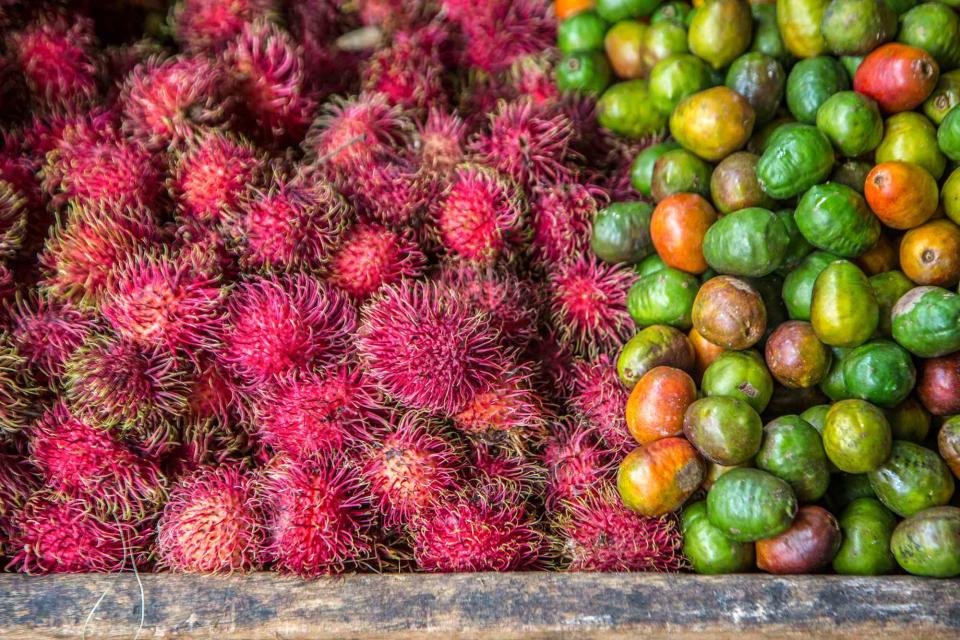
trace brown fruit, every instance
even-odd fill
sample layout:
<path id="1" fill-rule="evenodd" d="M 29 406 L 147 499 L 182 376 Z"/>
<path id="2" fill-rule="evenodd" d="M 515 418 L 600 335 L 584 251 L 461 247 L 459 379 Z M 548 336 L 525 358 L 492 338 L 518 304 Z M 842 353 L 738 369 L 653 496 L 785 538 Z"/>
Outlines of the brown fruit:
<path id="1" fill-rule="evenodd" d="M 798 574 L 813 573 L 826 567 L 833 559 L 839 549 L 841 541 L 841 532 L 836 518 L 829 511 L 814 505 L 800 507 L 790 529 L 776 536 L 756 542 L 756 556 L 758 568 L 769 573 L 778 574 Z"/>
<path id="2" fill-rule="evenodd" d="M 692 317 L 694 328 L 707 340 L 726 349 L 741 350 L 749 348 L 758 342 L 763 335 L 766 327 L 766 311 L 761 294 L 745 281 L 731 276 L 718 276 L 706 282 L 699 291 L 693 304 Z"/>

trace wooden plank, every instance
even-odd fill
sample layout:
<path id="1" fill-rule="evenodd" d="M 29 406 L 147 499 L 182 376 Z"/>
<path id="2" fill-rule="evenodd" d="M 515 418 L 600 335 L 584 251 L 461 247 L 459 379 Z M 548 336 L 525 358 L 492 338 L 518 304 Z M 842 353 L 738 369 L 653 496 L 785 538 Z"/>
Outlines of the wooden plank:
<path id="1" fill-rule="evenodd" d="M 139 638 L 214 638 L 218 640 L 392 638 L 588 638 L 645 637 L 678 640 L 712 638 L 746 640 L 766 635 L 778 638 L 908 638 L 915 640 L 960 639 L 960 581 L 937 581 L 909 577 L 863 578 L 828 576 L 775 577 L 756 575 L 713 577 L 628 574 L 582 574 L 362 575 L 307 581 L 262 573 L 243 576 L 211 577 L 168 575 L 142 575 L 145 607 Z M 135 637 L 141 616 L 140 591 L 134 575 L 0 576 L 0 639 L 85 638 L 92 640 Z"/>

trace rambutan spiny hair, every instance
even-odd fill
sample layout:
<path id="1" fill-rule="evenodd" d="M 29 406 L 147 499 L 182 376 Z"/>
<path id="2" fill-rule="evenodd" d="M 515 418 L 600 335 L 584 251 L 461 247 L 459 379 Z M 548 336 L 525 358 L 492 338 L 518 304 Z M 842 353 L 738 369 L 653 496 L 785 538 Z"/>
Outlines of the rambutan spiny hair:
<path id="1" fill-rule="evenodd" d="M 158 523 L 157 552 L 160 566 L 179 572 L 213 573 L 251 570 L 258 568 L 264 535 L 262 518 L 253 475 L 238 465 L 216 467 L 202 467 L 179 481 L 172 491 Z"/>
<path id="2" fill-rule="evenodd" d="M 41 295 L 32 294 L 25 298 L 18 296 L 8 313 L 10 320 L 10 336 L 29 369 L 38 381 L 53 382 L 63 374 L 65 362 L 98 325 L 92 312 L 67 303 L 52 301 Z"/>
<path id="3" fill-rule="evenodd" d="M 543 451 L 542 458 L 548 474 L 547 485 L 547 509 L 554 510 L 563 503 L 583 495 L 592 490 L 597 484 L 610 479 L 616 468 L 612 457 L 609 452 L 601 443 L 595 432 L 585 426 L 574 422 L 556 425 L 552 436 Z"/>
<path id="4" fill-rule="evenodd" d="M 351 228 L 344 237 L 340 247 L 334 255 L 329 266 L 329 281 L 356 300 L 363 300 L 386 285 L 394 284 L 404 278 L 417 278 L 426 267 L 426 258 L 415 241 L 405 235 L 378 225 L 360 223 Z"/>
<path id="5" fill-rule="evenodd" d="M 431 106 L 425 121 L 417 126 L 416 149 L 422 165 L 432 171 L 448 172 L 462 163 L 465 157 L 466 136 L 467 126 L 459 115 Z"/>
<path id="6" fill-rule="evenodd" d="M 364 306 L 356 343 L 367 372 L 386 393 L 408 407 L 450 414 L 461 410 L 478 393 L 484 391 L 499 377 L 512 356 L 504 350 L 495 331 L 486 317 L 472 311 L 447 287 L 433 282 L 404 281 L 397 285 L 386 288 Z"/>
<path id="7" fill-rule="evenodd" d="M 29 212 L 26 199 L 10 182 L 0 179 L 0 260 L 8 260 L 14 257 L 23 246 L 26 238 Z"/>
<path id="8" fill-rule="evenodd" d="M 533 232 L 531 242 L 532 255 L 535 262 L 545 267 L 570 261 L 589 252 L 592 223 L 600 204 L 606 197 L 596 186 L 564 181 L 539 187 L 533 191 L 530 209 Z"/>
<path id="9" fill-rule="evenodd" d="M 390 103 L 408 109 L 420 109 L 442 105 L 447 101 L 442 81 L 444 69 L 435 46 L 433 35 L 429 30 L 410 32 L 396 32 L 390 45 L 376 51 L 366 63 L 362 71 L 363 90 L 384 94 Z"/>
<path id="10" fill-rule="evenodd" d="M 519 368 L 504 373 L 503 377 L 490 385 L 488 389 L 475 394 L 462 410 L 453 416 L 454 425 L 463 432 L 476 437 L 514 444 L 519 448 L 534 447 L 545 438 L 548 413 L 543 401 L 531 387 L 529 372 Z"/>
<path id="11" fill-rule="evenodd" d="M 40 488 L 40 481 L 27 459 L 18 453 L 0 452 L 0 556 L 11 557 L 16 550 L 11 545 L 15 532 L 14 520 L 21 511 L 30 496 Z"/>
<path id="12" fill-rule="evenodd" d="M 556 22 L 545 8 L 543 0 L 489 0 L 485 2 L 471 2 L 467 0 L 444 0 L 443 5 L 451 18 L 459 23 L 466 42 L 463 48 L 466 63 L 489 73 L 493 73 L 506 70 L 520 57 L 550 48 L 556 41 Z"/>
<path id="13" fill-rule="evenodd" d="M 271 17 L 276 11 L 277 0 L 181 0 L 173 7 L 172 18 L 175 39 L 188 51 L 194 53 L 214 53 L 223 50 L 233 38 L 240 34 L 243 28 L 257 19 Z"/>
<path id="14" fill-rule="evenodd" d="M 29 376 L 26 359 L 19 353 L 6 332 L 0 332 L 0 437 L 6 432 L 18 432 L 26 427 L 35 414 L 34 400 L 37 393 L 33 379 Z"/>
<path id="15" fill-rule="evenodd" d="M 630 391 L 622 384 L 617 373 L 615 360 L 606 354 L 600 354 L 593 358 L 576 362 L 573 367 L 574 389 L 568 399 L 568 404 L 574 413 L 582 418 L 600 437 L 608 449 L 619 456 L 625 455 L 637 445 L 628 431 L 624 411 Z"/>

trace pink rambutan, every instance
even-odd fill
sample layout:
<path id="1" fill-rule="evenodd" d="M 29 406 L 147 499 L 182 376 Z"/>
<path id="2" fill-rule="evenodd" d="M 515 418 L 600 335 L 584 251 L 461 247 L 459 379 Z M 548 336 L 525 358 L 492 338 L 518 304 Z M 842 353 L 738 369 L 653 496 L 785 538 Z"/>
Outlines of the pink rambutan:
<path id="1" fill-rule="evenodd" d="M 521 185 L 529 186 L 546 182 L 559 182 L 569 178 L 569 170 L 564 164 L 572 154 L 570 146 L 574 133 L 573 124 L 563 112 L 535 105 L 529 98 L 510 102 L 501 101 L 495 113 L 491 114 L 488 129 L 471 139 L 470 147 L 479 162 L 492 167 L 511 177 Z"/>
<path id="2" fill-rule="evenodd" d="M 626 427 L 625 408 L 630 391 L 622 384 L 617 374 L 615 361 L 606 354 L 600 354 L 593 358 L 576 362 L 573 371 L 575 386 L 574 392 L 569 396 L 569 404 L 574 413 L 583 418 L 596 432 L 609 450 L 621 457 L 637 446 Z"/>
<path id="3" fill-rule="evenodd" d="M 143 567 L 148 562 L 152 528 L 147 521 L 126 521 L 96 513 L 83 500 L 61 498 L 46 489 L 34 494 L 14 520 L 14 535 L 10 545 L 16 552 L 8 566 L 26 574 L 56 573 L 119 572 L 128 567 Z"/>
<path id="4" fill-rule="evenodd" d="M 347 338 L 356 328 L 356 314 L 351 305 L 339 291 L 306 274 L 290 274 L 282 276 L 255 277 L 238 284 L 229 299 L 227 324 L 220 356 L 228 371 L 250 385 L 258 385 L 276 380 L 285 375 L 339 360 L 347 348 Z"/>
<path id="5" fill-rule="evenodd" d="M 368 439 L 369 422 L 382 413 L 381 403 L 376 390 L 361 372 L 344 365 L 329 365 L 320 372 L 305 372 L 289 376 L 279 381 L 254 402 L 254 423 L 261 441 L 274 451 L 292 459 L 300 459 L 318 453 L 337 452 Z"/>
<path id="6" fill-rule="evenodd" d="M 252 475 L 237 465 L 222 467 L 205 467 L 182 479 L 173 489 L 158 523 L 157 551 L 159 564 L 174 571 L 209 573 L 253 570 L 259 567 L 258 556 L 263 543 L 263 527 Z"/>
<path id="7" fill-rule="evenodd" d="M 208 420 L 213 420 L 221 424 L 227 423 L 240 414 L 241 404 L 240 394 L 236 384 L 218 360 L 210 354 L 202 354 L 195 363 L 191 378 L 191 385 L 188 401 L 189 416 L 196 422 Z"/>
<path id="8" fill-rule="evenodd" d="M 470 441 L 469 464 L 466 468 L 466 479 L 484 486 L 499 484 L 515 494 L 525 498 L 542 496 L 544 492 L 546 475 L 544 468 L 538 464 L 534 458 L 515 446 L 505 446 L 474 439 Z"/>
<path id="9" fill-rule="evenodd" d="M 0 334 L 0 437 L 5 432 L 16 432 L 24 429 L 35 414 L 33 403 L 37 391 L 28 372 L 27 360 L 19 353 L 8 334 L 4 332 Z"/>
<path id="10" fill-rule="evenodd" d="M 368 166 L 363 181 L 343 185 L 343 189 L 350 199 L 355 201 L 357 208 L 365 219 L 376 221 L 395 231 L 419 230 L 429 203 L 440 190 L 439 182 L 435 176 L 417 169 L 404 162 L 391 162 L 389 163 L 378 163 Z"/>
<path id="11" fill-rule="evenodd" d="M 440 497 L 416 519 L 411 532 L 413 552 L 418 568 L 424 571 L 439 572 L 509 571 L 535 568 L 542 560 L 545 548 L 544 536 L 515 494 L 501 485 L 496 483 L 487 485 L 468 485 L 458 492 L 448 492 Z"/>
<path id="12" fill-rule="evenodd" d="M 641 516 L 625 507 L 612 485 L 606 484 L 601 487 L 569 502 L 558 520 L 559 550 L 569 571 L 609 571 L 678 572 L 689 565 L 682 553 L 682 539 L 677 515 L 672 513 L 656 518 Z"/>
<path id="13" fill-rule="evenodd" d="M 508 357 L 500 345 L 497 334 L 485 317 L 474 313 L 447 287 L 430 282 L 407 280 L 383 290 L 364 307 L 356 344 L 369 375 L 385 392 L 410 408 L 449 413 L 457 413 L 478 393 L 486 390 L 499 376 Z"/>
<path id="14" fill-rule="evenodd" d="M 466 134 L 467 127 L 460 116 L 431 106 L 425 121 L 418 125 L 418 134 L 416 140 L 416 147 L 422 165 L 430 170 L 446 172 L 451 170 L 463 162 L 465 156 Z"/>
<path id="15" fill-rule="evenodd" d="M 26 299 L 18 298 L 10 313 L 10 334 L 12 341 L 30 369 L 38 380 L 53 382 L 62 375 L 64 363 L 77 348 L 81 345 L 96 326 L 96 319 L 90 311 L 79 308 L 68 302 L 64 303 L 47 300 L 44 296 L 31 295 Z"/>
<path id="16" fill-rule="evenodd" d="M 374 501 L 388 527 L 406 524 L 441 493 L 455 486 L 459 469 L 463 461 L 459 445 L 444 432 L 443 424 L 423 413 L 413 411 L 404 413 L 387 432 L 371 441 L 365 454 L 363 473 L 373 495 Z"/>
<path id="17" fill-rule="evenodd" d="M 236 210 L 248 186 L 261 187 L 262 179 L 261 175 L 265 169 L 265 157 L 256 148 L 227 134 L 212 131 L 193 144 L 189 145 L 183 153 L 176 156 L 177 160 L 169 185 L 176 201 L 180 215 L 187 219 L 206 224 L 215 224 L 221 222 L 228 211 Z"/>
<path id="18" fill-rule="evenodd" d="M 197 349 L 210 349 L 216 346 L 223 320 L 221 309 L 225 294 L 216 279 L 205 274 L 188 260 L 162 249 L 138 251 L 130 254 L 115 265 L 109 275 L 105 294 L 100 311 L 116 332 L 123 338 L 144 346 L 158 345 L 171 351 L 189 353 Z"/>
<path id="19" fill-rule="evenodd" d="M 453 416 L 454 425 L 467 434 L 497 442 L 507 442 L 522 448 L 535 446 L 545 437 L 547 412 L 542 401 L 529 385 L 529 374 L 521 369 L 504 373 L 502 377 L 491 384 L 489 388 L 474 395 L 461 411 Z"/>
<path id="20" fill-rule="evenodd" d="M 306 84 L 302 50 L 285 31 L 272 22 L 259 20 L 244 26 L 238 37 L 230 43 L 225 53 L 225 58 L 233 84 L 233 91 L 239 99 L 238 105 L 249 121 L 249 131 L 269 143 L 280 145 L 290 142 L 299 142 L 309 126 L 316 104 Z"/>
<path id="21" fill-rule="evenodd" d="M 546 506 L 550 510 L 554 510 L 563 504 L 585 494 L 605 480 L 611 478 L 616 469 L 613 458 L 607 448 L 601 444 L 595 432 L 579 424 L 568 423 L 558 425 L 543 451 L 542 458 L 548 474 Z"/>
<path id="22" fill-rule="evenodd" d="M 357 7 L 362 24 L 378 26 L 389 31 L 400 28 L 408 27 L 416 21 L 418 17 L 425 13 L 427 3 L 423 0 L 357 0 Z"/>
<path id="23" fill-rule="evenodd" d="M 264 555 L 279 571 L 309 577 L 340 572 L 363 563 L 374 555 L 369 529 L 372 522 L 368 492 L 353 462 L 341 456 L 331 455 L 294 462 L 282 459 L 274 460 L 265 471 L 262 492 L 265 513 L 267 538 Z"/>
<path id="24" fill-rule="evenodd" d="M 0 180 L 0 260 L 5 260 L 13 258 L 23 246 L 27 231 L 28 217 L 28 211 L 25 198 L 20 194 L 12 184 L 4 180 Z"/>
<path id="25" fill-rule="evenodd" d="M 535 188 L 531 198 L 531 215 L 533 231 L 531 245 L 534 260 L 539 264 L 548 267 L 557 263 L 573 261 L 577 256 L 588 254 L 592 222 L 600 203 L 605 196 L 599 188 L 570 182 L 562 182 Z"/>
<path id="26" fill-rule="evenodd" d="M 245 26 L 259 18 L 271 17 L 276 8 L 276 0 L 180 0 L 175 6 L 172 13 L 174 32 L 177 41 L 190 53 L 216 53 L 225 48 L 233 38 L 239 34 Z"/>
<path id="27" fill-rule="evenodd" d="M 298 175 L 291 179 L 276 176 L 266 191 L 254 191 L 243 199 L 234 221 L 230 222 L 231 232 L 239 247 L 242 264 L 251 268 L 283 271 L 295 269 L 317 269 L 327 262 L 347 222 L 349 211 L 347 204 L 328 182 L 322 179 Z"/>
<path id="28" fill-rule="evenodd" d="M 518 97 L 528 99 L 535 105 L 541 105 L 559 100 L 561 95 L 555 80 L 555 71 L 556 55 L 552 49 L 548 51 L 524 57 L 517 60 L 510 69 L 510 82 Z"/>
<path id="29" fill-rule="evenodd" d="M 338 251 L 334 255 L 329 266 L 329 281 L 357 300 L 363 300 L 384 286 L 393 284 L 406 277 L 417 278 L 425 268 L 426 258 L 414 241 L 407 236 L 380 226 L 360 223 L 347 232 Z"/>
<path id="30" fill-rule="evenodd" d="M 507 70 L 519 57 L 548 49 L 555 43 L 556 33 L 555 19 L 548 13 L 545 0 L 488 0 L 482 3 L 459 0 L 448 0 L 444 4 L 452 18 L 459 22 L 465 38 L 464 54 L 468 64 L 489 73 Z"/>
<path id="31" fill-rule="evenodd" d="M 525 209 L 521 191 L 511 182 L 501 177 L 493 170 L 477 165 L 463 165 L 456 170 L 448 187 L 433 211 L 434 222 L 440 242 L 452 254 L 480 264 L 489 264 L 506 254 L 523 240 L 523 217 Z"/>
<path id="32" fill-rule="evenodd" d="M 207 225 L 193 220 L 186 220 L 175 229 L 172 249 L 184 260 L 192 264 L 195 269 L 213 278 L 218 277 L 224 283 L 235 279 L 240 270 L 238 261 L 228 245 L 232 244 L 225 230 L 218 226 Z"/>
<path id="33" fill-rule="evenodd" d="M 580 256 L 575 261 L 559 266 L 549 277 L 550 306 L 553 324 L 559 331 L 562 338 L 572 344 L 581 352 L 607 351 L 618 348 L 628 336 L 634 325 L 626 307 L 627 292 L 635 277 L 631 269 L 623 266 L 606 264 L 593 257 Z"/>
<path id="34" fill-rule="evenodd" d="M 39 480 L 25 458 L 18 453 L 6 453 L 0 453 L 0 556 L 7 557 L 13 554 L 16 550 L 9 545 L 15 533 L 14 520 L 32 494 L 39 489 L 40 484 Z"/>
<path id="35" fill-rule="evenodd" d="M 371 92 L 378 92 L 386 96 L 390 103 L 408 109 L 436 108 L 447 100 L 442 81 L 443 67 L 429 39 L 420 37 L 418 32 L 397 32 L 388 46 L 377 50 L 366 63 L 362 71 L 363 90 Z"/>
<path id="36" fill-rule="evenodd" d="M 153 151 L 182 147 L 190 140 L 196 138 L 204 128 L 224 125 L 232 114 L 233 103 L 221 93 L 225 85 L 221 67 L 202 57 L 177 56 L 167 59 L 156 57 L 138 66 L 129 74 L 122 87 L 119 98 L 122 108 L 123 130 Z"/>

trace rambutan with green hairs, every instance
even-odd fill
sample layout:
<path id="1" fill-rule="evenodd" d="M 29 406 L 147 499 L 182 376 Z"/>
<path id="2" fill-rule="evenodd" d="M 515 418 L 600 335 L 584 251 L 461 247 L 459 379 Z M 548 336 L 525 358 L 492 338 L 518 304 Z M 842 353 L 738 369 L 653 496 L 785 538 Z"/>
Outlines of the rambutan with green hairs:
<path id="1" fill-rule="evenodd" d="M 615 462 L 609 451 L 600 441 L 596 433 L 584 425 L 573 422 L 558 424 L 543 450 L 542 458 L 548 474 L 546 506 L 550 510 L 555 510 L 564 503 L 586 494 L 598 484 L 613 477 L 616 470 Z"/>
<path id="2" fill-rule="evenodd" d="M 597 257 L 581 256 L 568 264 L 561 265 L 549 275 L 548 286 L 550 311 L 552 322 L 562 338 L 570 343 L 580 352 L 587 353 L 617 349 L 628 337 L 634 326 L 626 306 L 627 293 L 635 278 L 631 269 L 625 266 L 602 263 Z"/>
<path id="3" fill-rule="evenodd" d="M 470 438 L 468 455 L 469 463 L 465 468 L 465 477 L 468 482 L 475 482 L 482 486 L 498 484 L 504 487 L 512 493 L 527 500 L 533 499 L 540 500 L 545 492 L 546 473 L 544 467 L 538 464 L 536 458 L 513 444 L 505 443 L 496 443 Z"/>
<path id="4" fill-rule="evenodd" d="M 187 51 L 193 53 L 216 53 L 225 49 L 232 39 L 242 32 L 244 27 L 259 18 L 270 18 L 276 11 L 277 0 L 179 0 L 174 6 L 171 15 L 175 40 Z"/>
<path id="5" fill-rule="evenodd" d="M 508 254 L 524 241 L 523 225 L 526 205 L 522 193 L 516 185 L 493 170 L 479 165 L 462 165 L 454 173 L 448 186 L 432 212 L 433 223 L 439 243 L 452 255 L 480 264 L 487 265 Z"/>
<path id="6" fill-rule="evenodd" d="M 160 346 L 173 352 L 189 354 L 198 349 L 211 349 L 217 346 L 223 320 L 221 308 L 226 294 L 215 278 L 206 274 L 188 259 L 172 254 L 164 248 L 138 251 L 130 254 L 116 264 L 109 274 L 104 298 L 100 308 L 102 315 L 122 338 L 147 347 Z"/>
<path id="7" fill-rule="evenodd" d="M 390 103 L 408 109 L 436 108 L 447 101 L 442 79 L 444 70 L 429 35 L 415 31 L 395 33 L 389 45 L 374 52 L 362 69 L 362 84 L 364 91 L 382 93 Z"/>
<path id="8" fill-rule="evenodd" d="M 564 181 L 535 188 L 532 194 L 530 207 L 532 228 L 531 249 L 534 262 L 546 268 L 559 263 L 567 262 L 590 252 L 590 239 L 593 220 L 605 196 L 596 186 Z"/>
<path id="9" fill-rule="evenodd" d="M 0 331 L 0 437 L 5 433 L 14 433 L 25 429 L 35 414 L 34 400 L 38 392 L 30 375 L 29 377 L 27 360 L 19 353 L 8 333 Z"/>
<path id="10" fill-rule="evenodd" d="M 96 328 L 97 322 L 93 312 L 75 306 L 68 302 L 64 303 L 49 300 L 42 296 L 31 293 L 26 298 L 18 297 L 9 312 L 10 338 L 36 380 L 53 384 L 63 374 L 65 362 Z"/>
<path id="11" fill-rule="evenodd" d="M 467 126 L 459 115 L 431 106 L 425 121 L 417 125 L 416 150 L 422 166 L 430 170 L 445 173 L 452 170 L 463 162 L 465 154 Z"/>
<path id="12" fill-rule="evenodd" d="M 616 372 L 616 361 L 607 354 L 599 354 L 595 357 L 577 361 L 573 366 L 574 390 L 569 396 L 568 403 L 573 412 L 580 417 L 595 430 L 609 450 L 620 456 L 628 454 L 636 445 L 627 428 L 624 409 L 630 392 L 621 382 Z"/>
<path id="13" fill-rule="evenodd" d="M 452 414 L 462 410 L 476 394 L 486 390 L 498 378 L 511 355 L 505 351 L 488 319 L 471 311 L 450 288 L 436 283 L 409 280 L 384 289 L 364 306 L 356 341 L 356 347 L 371 378 L 390 396 L 409 408 Z"/>
<path id="14" fill-rule="evenodd" d="M 347 340 L 356 328 L 356 312 L 342 293 L 311 276 L 304 274 L 290 274 L 279 276 L 255 276 L 238 284 L 228 300 L 227 323 L 219 356 L 228 371 L 247 384 L 256 386 L 278 380 L 284 376 L 339 361 L 348 346 Z"/>
<path id="15" fill-rule="evenodd" d="M 8 260 L 14 257 L 23 246 L 27 234 L 28 214 L 27 201 L 12 184 L 4 180 L 0 180 L 0 260 Z"/>
<path id="16" fill-rule="evenodd" d="M 267 536 L 263 555 L 279 572 L 308 577 L 340 573 L 370 561 L 375 555 L 371 537 L 372 514 L 370 506 L 370 495 L 354 462 L 340 455 L 330 455 L 310 458 L 294 462 L 281 457 L 272 461 L 264 471 L 261 484 Z"/>
<path id="17" fill-rule="evenodd" d="M 264 533 L 253 476 L 246 470 L 236 465 L 219 467 L 203 467 L 179 481 L 174 488 L 158 522 L 157 551 L 159 565 L 176 572 L 221 573 L 258 569 Z"/>
<path id="18" fill-rule="evenodd" d="M 556 521 L 558 551 L 566 569 L 570 571 L 592 571 L 615 572 L 630 571 L 672 573 L 688 568 L 688 563 L 682 552 L 682 538 L 678 516 L 672 513 L 657 518 L 645 517 L 626 508 L 611 483 L 603 483 L 593 490 L 568 502 Z"/>
<path id="19" fill-rule="evenodd" d="M 40 488 L 40 481 L 25 457 L 18 453 L 6 451 L 0 453 L 0 557 L 8 557 L 17 551 L 10 545 L 15 532 L 14 519 L 22 510 L 30 496 Z"/>
<path id="20" fill-rule="evenodd" d="M 374 504 L 381 514 L 387 527 L 409 524 L 415 516 L 442 493 L 456 486 L 459 471 L 464 463 L 462 447 L 445 429 L 443 423 L 425 413 L 411 411 L 393 417 L 386 432 L 371 440 L 364 452 L 363 476 L 370 488 Z"/>
<path id="21" fill-rule="evenodd" d="M 328 280 L 356 300 L 363 300 L 384 286 L 393 284 L 404 278 L 417 278 L 426 268 L 426 258 L 415 241 L 403 234 L 378 225 L 361 223 L 354 226 L 345 234 L 340 247 L 331 259 L 328 269 Z"/>
<path id="22" fill-rule="evenodd" d="M 250 433 L 246 425 L 238 421 L 229 421 L 225 422 L 212 418 L 199 418 L 190 413 L 182 421 L 179 428 L 178 441 L 175 446 L 168 448 L 162 460 L 162 468 L 167 476 L 173 478 L 179 477 L 195 472 L 202 467 L 241 463 L 245 464 L 253 460 L 254 451 L 259 444 L 254 435 Z"/>

